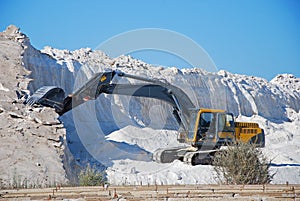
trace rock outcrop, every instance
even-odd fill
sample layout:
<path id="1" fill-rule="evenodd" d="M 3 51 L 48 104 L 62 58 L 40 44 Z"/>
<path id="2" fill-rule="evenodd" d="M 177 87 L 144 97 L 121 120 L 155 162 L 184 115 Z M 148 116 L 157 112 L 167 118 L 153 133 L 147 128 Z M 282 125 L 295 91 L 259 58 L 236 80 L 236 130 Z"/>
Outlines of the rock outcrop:
<path id="1" fill-rule="evenodd" d="M 32 108 L 22 104 L 29 94 L 28 85 L 31 80 L 29 77 L 30 73 L 23 65 L 24 46 L 23 45 L 28 39 L 24 34 L 20 33 L 18 28 L 14 26 L 9 26 L 4 32 L 0 33 L 0 129 L 0 181 L 0 187 L 28 187 L 47 186 L 59 184 L 64 184 L 69 181 L 64 168 L 63 160 L 65 157 L 65 145 L 66 131 L 63 125 L 58 119 L 58 115 L 52 109 L 46 108 Z"/>

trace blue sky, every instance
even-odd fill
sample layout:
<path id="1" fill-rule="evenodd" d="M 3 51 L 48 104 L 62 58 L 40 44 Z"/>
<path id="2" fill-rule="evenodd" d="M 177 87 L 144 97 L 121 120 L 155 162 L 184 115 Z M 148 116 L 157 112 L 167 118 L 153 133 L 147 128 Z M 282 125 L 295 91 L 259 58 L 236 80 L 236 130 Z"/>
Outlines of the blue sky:
<path id="1" fill-rule="evenodd" d="M 96 1 L 87 0 L 83 1 L 67 0 L 45 0 L 41 1 L 35 0 L 0 0 L 0 28 L 2 32 L 9 24 L 14 24 L 30 37 L 32 45 L 41 50 L 46 45 L 57 48 L 72 50 L 87 47 L 96 48 L 99 44 L 116 35 L 131 30 L 143 28 L 162 28 L 178 32 L 187 36 L 204 48 L 214 61 L 218 69 L 223 69 L 235 73 L 258 76 L 265 78 L 269 80 L 281 73 L 291 73 L 300 78 L 300 0 L 253 0 L 249 1 L 243 0 L 200 0 L 196 1 L 158 0 L 147 1 L 135 0 L 102 0 Z M 183 67 L 188 65 L 182 60 L 163 53 L 148 51 L 132 55 L 149 63 Z"/>

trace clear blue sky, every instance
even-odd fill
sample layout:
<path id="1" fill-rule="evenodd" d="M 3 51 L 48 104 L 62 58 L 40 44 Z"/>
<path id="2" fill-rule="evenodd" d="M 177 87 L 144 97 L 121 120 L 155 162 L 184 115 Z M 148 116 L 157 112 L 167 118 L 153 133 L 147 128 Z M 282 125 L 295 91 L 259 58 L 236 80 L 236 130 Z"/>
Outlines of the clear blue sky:
<path id="1" fill-rule="evenodd" d="M 89 0 L 82 1 L 68 0 L 0 0 L 0 28 L 2 32 L 9 24 L 14 24 L 30 37 L 32 44 L 39 50 L 48 45 L 56 48 L 73 50 L 85 47 L 95 48 L 104 41 L 120 33 L 141 28 L 158 28 L 169 29 L 185 35 L 195 41 L 204 48 L 214 61 L 217 67 L 235 73 L 259 76 L 269 80 L 279 73 L 291 73 L 300 78 L 300 0 L 200 0 L 196 1 L 158 0 L 145 1 L 137 0 L 108 0 L 104 1 L 98 0 L 93 1 Z M 133 55 L 139 57 L 149 63 L 159 64 L 172 66 L 176 65 L 180 67 L 184 65 L 179 61 L 149 52 Z"/>

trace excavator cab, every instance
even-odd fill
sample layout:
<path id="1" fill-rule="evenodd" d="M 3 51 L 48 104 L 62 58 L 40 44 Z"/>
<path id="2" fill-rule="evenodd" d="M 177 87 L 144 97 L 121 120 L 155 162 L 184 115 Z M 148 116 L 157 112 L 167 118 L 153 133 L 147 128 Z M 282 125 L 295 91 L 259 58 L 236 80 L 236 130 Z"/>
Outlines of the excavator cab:
<path id="1" fill-rule="evenodd" d="M 210 145 L 221 146 L 222 144 L 229 143 L 233 142 L 235 139 L 234 118 L 232 113 L 227 113 L 223 110 L 207 109 L 199 109 L 201 110 L 191 112 L 191 118 L 190 125 L 186 141 L 194 146 L 198 147 L 204 145 Z"/>
<path id="2" fill-rule="evenodd" d="M 265 147 L 265 141 L 264 130 L 260 128 L 257 123 L 247 122 L 235 122 L 234 117 L 232 113 L 228 113 L 223 110 L 201 108 L 198 110 L 194 110 L 190 111 L 190 118 L 189 125 L 185 140 L 181 137 L 180 142 L 185 142 L 199 148 L 204 146 L 209 147 L 215 147 L 217 148 L 223 145 L 227 145 L 236 142 L 240 142 L 247 143 L 256 144 L 257 147 Z"/>

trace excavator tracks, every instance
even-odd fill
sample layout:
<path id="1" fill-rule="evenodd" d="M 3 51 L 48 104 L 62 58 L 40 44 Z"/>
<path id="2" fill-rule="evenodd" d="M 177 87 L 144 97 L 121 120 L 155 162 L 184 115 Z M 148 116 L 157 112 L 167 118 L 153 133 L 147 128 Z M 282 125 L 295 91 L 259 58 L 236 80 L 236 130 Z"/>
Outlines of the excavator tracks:
<path id="1" fill-rule="evenodd" d="M 182 153 L 185 147 L 174 147 L 176 148 L 164 149 L 160 149 L 156 150 L 153 154 L 153 160 L 158 163 L 170 163 L 174 161 L 175 160 L 180 160 L 181 157 L 182 159 L 184 153 Z"/>
<path id="2" fill-rule="evenodd" d="M 209 150 L 207 151 L 202 151 L 192 152 L 188 152 L 184 155 L 183 160 L 183 162 L 189 165 L 195 166 L 196 165 L 211 165 L 213 160 L 213 155 L 218 151 L 216 150 Z"/>
<path id="3" fill-rule="evenodd" d="M 214 155 L 218 150 L 194 150 L 190 147 L 174 147 L 176 148 L 164 149 L 160 149 L 156 150 L 153 154 L 153 160 L 158 163 L 171 163 L 175 160 L 180 160 L 186 164 L 191 165 L 208 165 L 212 164 L 213 157 Z"/>

